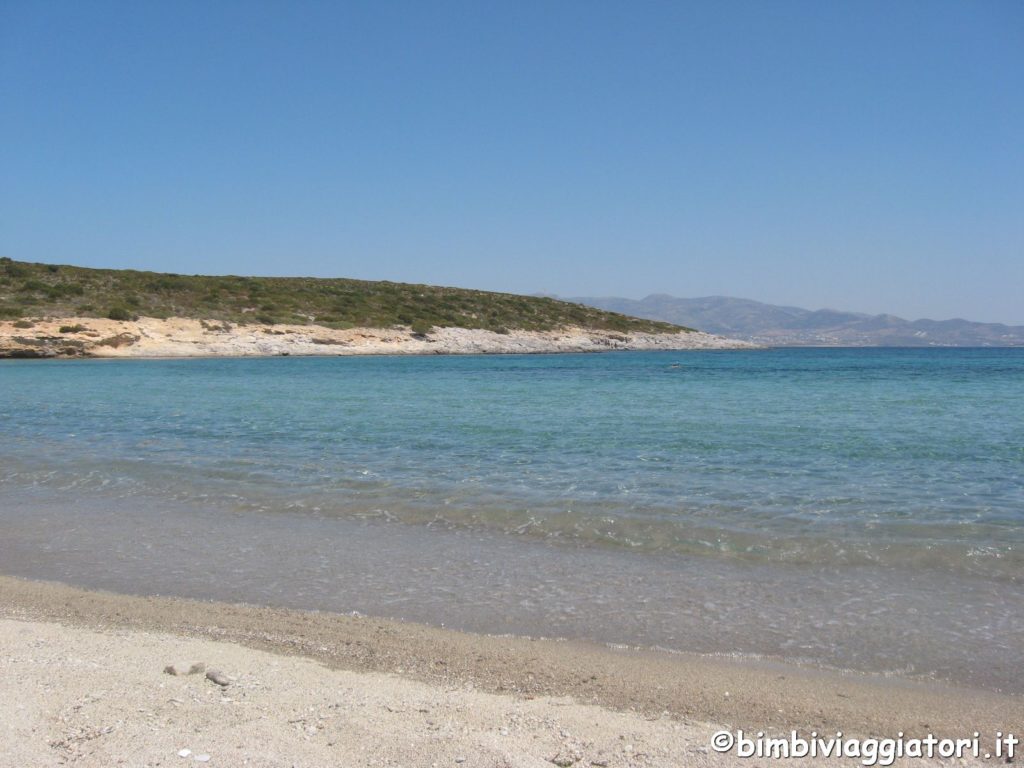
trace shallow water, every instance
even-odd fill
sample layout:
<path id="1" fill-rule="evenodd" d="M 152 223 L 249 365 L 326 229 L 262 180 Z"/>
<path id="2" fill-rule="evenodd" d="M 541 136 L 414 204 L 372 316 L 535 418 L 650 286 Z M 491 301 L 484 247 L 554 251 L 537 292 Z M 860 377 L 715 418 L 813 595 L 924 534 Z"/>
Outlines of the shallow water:
<path id="1" fill-rule="evenodd" d="M 577 637 L 709 652 L 768 654 L 851 668 L 930 676 L 1011 690 L 1024 690 L 1024 591 L 1021 586 L 1024 538 L 1024 350 L 800 350 L 535 356 L 138 361 L 8 362 L 0 366 L 0 571 L 123 590 L 220 598 L 395 616 L 469 629 Z"/>

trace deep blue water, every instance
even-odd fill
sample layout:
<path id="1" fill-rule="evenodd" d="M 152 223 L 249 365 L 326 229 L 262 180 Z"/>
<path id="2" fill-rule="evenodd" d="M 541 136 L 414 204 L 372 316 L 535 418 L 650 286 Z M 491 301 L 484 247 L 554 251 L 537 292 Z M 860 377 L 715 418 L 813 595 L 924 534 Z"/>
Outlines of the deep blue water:
<path id="1" fill-rule="evenodd" d="M 993 633 L 1016 631 L 1024 617 L 1018 607 L 1024 551 L 1024 349 L 791 349 L 748 352 L 629 353 L 537 356 L 287 358 L 223 360 L 4 362 L 0 370 L 0 523 L 22 542 L 7 560 L 20 563 L 46 539 L 30 522 L 45 519 L 91 542 L 86 518 L 102 529 L 100 514 L 132 514 L 122 554 L 130 559 L 131 539 L 201 513 L 206 525 L 271 526 L 291 536 L 308 525 L 316 538 L 374 530 L 376 544 L 411 537 L 427 543 L 439 530 L 507 559 L 538 557 L 621 570 L 694 569 L 704 574 L 766 567 L 780 578 L 819 580 L 825 572 L 846 585 L 910 579 L 993 595 Z M 764 647 L 737 639 L 731 647 L 707 647 L 678 628 L 621 639 L 715 650 L 804 655 L 845 666 L 854 651 L 801 654 L 784 637 Z M 285 564 L 267 601 L 289 603 Z M 619 639 L 583 625 L 564 634 Z M 499 628 L 468 616 L 453 623 L 489 630 Z M 398 602 L 394 614 L 429 620 Z M 967 630 L 953 642 L 978 652 Z M 507 588 L 514 604 L 517 578 L 510 576 Z M 887 668 L 904 661 L 861 665 Z"/>

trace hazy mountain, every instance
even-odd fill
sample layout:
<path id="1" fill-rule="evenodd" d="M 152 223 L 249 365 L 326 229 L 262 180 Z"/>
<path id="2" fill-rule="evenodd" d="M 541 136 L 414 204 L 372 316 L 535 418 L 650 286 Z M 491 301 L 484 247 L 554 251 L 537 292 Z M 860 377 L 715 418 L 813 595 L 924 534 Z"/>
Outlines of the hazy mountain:
<path id="1" fill-rule="evenodd" d="M 573 298 L 569 300 L 598 308 L 643 318 L 665 321 L 711 332 L 773 345 L 809 346 L 818 345 L 851 346 L 1024 346 L 1024 326 L 1012 326 L 955 319 L 939 321 L 925 319 L 910 321 L 890 314 L 873 315 L 824 309 L 815 311 L 794 307 L 772 305 L 750 300 L 726 297 L 678 298 L 662 294 L 654 294 L 640 300 L 609 297 Z"/>

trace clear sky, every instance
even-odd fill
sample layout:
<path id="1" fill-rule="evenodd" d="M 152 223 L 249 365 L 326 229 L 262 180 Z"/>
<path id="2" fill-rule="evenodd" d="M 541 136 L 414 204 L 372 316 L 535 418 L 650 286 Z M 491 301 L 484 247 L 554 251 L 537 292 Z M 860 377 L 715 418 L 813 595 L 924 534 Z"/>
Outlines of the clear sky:
<path id="1" fill-rule="evenodd" d="M 802 306 L 1024 323 L 1024 1 L 613 2 L 543 0 L 440 2 L 105 2 L 0 0 L 0 253 L 17 259 L 179 272 L 343 276 L 566 295 L 723 294 Z"/>

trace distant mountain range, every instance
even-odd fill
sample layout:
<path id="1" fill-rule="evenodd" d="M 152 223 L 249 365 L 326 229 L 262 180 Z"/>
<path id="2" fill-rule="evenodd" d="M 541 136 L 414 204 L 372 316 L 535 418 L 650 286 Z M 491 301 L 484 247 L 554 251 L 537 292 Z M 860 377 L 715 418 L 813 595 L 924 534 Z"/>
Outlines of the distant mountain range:
<path id="1" fill-rule="evenodd" d="M 567 299 L 585 305 L 647 319 L 664 321 L 709 332 L 771 345 L 794 346 L 1024 346 L 1024 326 L 1012 326 L 955 319 L 939 321 L 925 319 L 910 321 L 890 314 L 873 315 L 824 309 L 815 311 L 794 307 L 772 305 L 750 300 L 727 297 L 679 298 L 662 294 L 655 294 L 639 300 L 610 297 L 585 297 Z"/>

